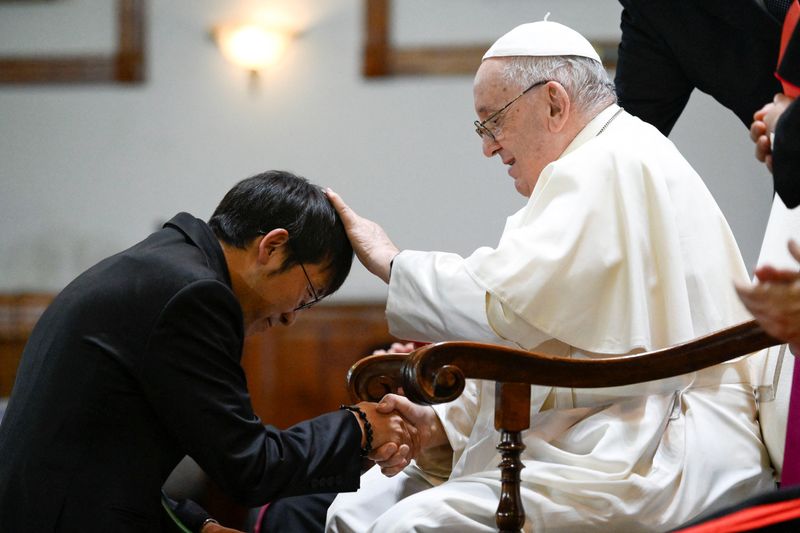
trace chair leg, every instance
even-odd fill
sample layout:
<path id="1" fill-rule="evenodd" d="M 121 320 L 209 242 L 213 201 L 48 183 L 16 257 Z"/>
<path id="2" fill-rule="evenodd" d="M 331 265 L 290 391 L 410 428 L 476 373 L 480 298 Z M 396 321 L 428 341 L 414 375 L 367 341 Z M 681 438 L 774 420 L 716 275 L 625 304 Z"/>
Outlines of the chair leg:
<path id="1" fill-rule="evenodd" d="M 530 426 L 530 385 L 519 383 L 498 382 L 495 386 L 495 428 L 501 432 L 500 443 L 496 446 L 502 457 L 500 465 L 501 473 L 501 493 L 496 515 L 496 523 L 500 532 L 518 532 L 524 525 L 525 515 L 520 492 L 520 472 L 524 466 L 520 458 L 525 446 L 522 441 L 521 432 Z"/>
<path id="2" fill-rule="evenodd" d="M 525 523 L 525 515 L 520 492 L 520 472 L 524 465 L 519 458 L 525 447 L 522 441 L 521 432 L 501 430 L 501 440 L 497 447 L 502 455 L 502 460 L 499 466 L 501 470 L 501 492 L 499 504 L 496 513 L 496 523 L 500 532 L 519 532 Z"/>

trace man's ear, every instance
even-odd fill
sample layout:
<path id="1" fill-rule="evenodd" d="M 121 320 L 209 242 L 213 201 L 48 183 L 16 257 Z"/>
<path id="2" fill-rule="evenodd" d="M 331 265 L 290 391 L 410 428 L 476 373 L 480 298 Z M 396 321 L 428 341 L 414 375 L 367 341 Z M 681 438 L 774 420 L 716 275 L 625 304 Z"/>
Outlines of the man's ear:
<path id="1" fill-rule="evenodd" d="M 551 131 L 555 133 L 561 131 L 567 122 L 571 111 L 571 102 L 569 96 L 563 86 L 557 82 L 552 81 L 547 84 L 547 94 L 549 105 L 549 112 L 548 123 Z"/>
<path id="2" fill-rule="evenodd" d="M 267 264 L 271 261 L 279 260 L 279 266 L 283 264 L 283 260 L 286 256 L 284 248 L 289 239 L 289 235 L 288 231 L 282 228 L 276 228 L 261 237 L 257 242 L 257 252 L 258 262 L 263 265 Z"/>

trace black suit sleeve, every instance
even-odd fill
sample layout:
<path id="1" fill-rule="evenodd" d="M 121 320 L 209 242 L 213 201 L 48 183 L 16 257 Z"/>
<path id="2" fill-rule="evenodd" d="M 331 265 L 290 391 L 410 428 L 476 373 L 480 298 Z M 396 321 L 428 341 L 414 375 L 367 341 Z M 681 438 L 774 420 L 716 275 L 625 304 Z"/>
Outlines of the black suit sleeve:
<path id="1" fill-rule="evenodd" d="M 655 126 L 667 137 L 685 108 L 695 84 L 688 79 L 681 65 L 668 44 L 655 28 L 627 2 L 622 2 L 625 7 L 622 12 L 621 21 L 622 36 L 618 51 L 618 60 L 615 77 L 615 85 L 620 105 L 630 113 Z"/>
<path id="2" fill-rule="evenodd" d="M 194 282 L 175 295 L 162 311 L 153 328 L 140 368 L 140 381 L 168 436 L 176 441 L 224 491 L 244 505 L 255 506 L 277 497 L 316 492 L 337 492 L 357 490 L 361 464 L 360 451 L 361 434 L 357 421 L 347 412 L 330 413 L 296 425 L 284 431 L 263 424 L 253 412 L 240 359 L 243 339 L 241 313 L 237 302 L 228 287 L 216 281 Z"/>
<path id="3" fill-rule="evenodd" d="M 781 61 L 777 71 L 781 79 L 785 80 L 797 86 L 800 86 L 800 23 L 794 29 L 786 44 Z"/>
<path id="4" fill-rule="evenodd" d="M 773 178 L 776 192 L 781 198 L 788 208 L 794 208 L 800 205 L 800 108 L 796 99 L 782 114 L 777 125 L 772 148 L 773 162 Z"/>
<path id="5" fill-rule="evenodd" d="M 780 25 L 752 0 L 619 0 L 624 8 L 621 19 L 622 34 L 615 80 L 620 105 L 636 116 L 654 125 L 665 135 L 669 134 L 695 88 L 709 95 L 735 113 L 745 127 L 749 129 L 755 111 L 771 100 L 780 89 L 780 85 L 773 75 L 778 52 Z"/>

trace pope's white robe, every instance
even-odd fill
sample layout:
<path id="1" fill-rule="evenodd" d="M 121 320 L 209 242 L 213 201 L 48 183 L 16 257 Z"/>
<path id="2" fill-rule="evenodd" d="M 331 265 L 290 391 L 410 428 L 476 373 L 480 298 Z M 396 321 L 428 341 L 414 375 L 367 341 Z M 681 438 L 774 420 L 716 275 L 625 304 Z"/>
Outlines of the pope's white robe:
<path id="1" fill-rule="evenodd" d="M 394 336 L 417 341 L 466 340 L 493 342 L 573 357 L 594 357 L 650 350 L 682 342 L 749 318 L 735 294 L 732 281 L 748 277 L 730 228 L 702 181 L 665 136 L 623 111 L 603 130 L 619 108 L 614 104 L 590 121 L 559 158 L 544 169 L 526 206 L 509 219 L 497 248 L 480 248 L 466 259 L 448 253 L 404 251 L 394 259 L 386 312 Z M 644 531 L 669 529 L 700 513 L 775 487 L 759 431 L 753 386 L 760 369 L 748 358 L 696 373 L 639 385 L 589 390 L 532 387 L 531 428 L 524 432 L 522 487 L 527 531 Z M 329 531 L 492 531 L 499 494 L 499 434 L 494 428 L 494 383 L 472 381 L 457 401 L 435 407 L 453 449 L 452 463 L 413 465 L 394 478 L 384 478 L 376 468 L 365 474 L 359 492 L 339 495 L 327 514 Z"/>

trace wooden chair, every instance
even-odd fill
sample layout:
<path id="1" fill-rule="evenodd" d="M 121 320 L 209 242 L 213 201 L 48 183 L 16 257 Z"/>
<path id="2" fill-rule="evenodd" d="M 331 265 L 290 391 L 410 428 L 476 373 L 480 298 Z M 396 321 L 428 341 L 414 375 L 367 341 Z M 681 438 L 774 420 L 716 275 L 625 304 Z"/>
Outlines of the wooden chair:
<path id="1" fill-rule="evenodd" d="M 529 427 L 530 389 L 531 384 L 575 388 L 598 388 L 639 383 L 689 373 L 767 348 L 763 369 L 757 392 L 761 433 L 774 469 L 779 479 L 782 466 L 789 398 L 795 357 L 785 354 L 787 347 L 766 333 L 752 320 L 676 346 L 640 354 L 600 359 L 572 359 L 487 344 L 464 342 L 447 342 L 425 346 L 407 354 L 395 354 L 367 357 L 356 363 L 348 372 L 348 388 L 353 399 L 375 401 L 401 387 L 412 401 L 427 404 L 451 402 L 460 395 L 467 379 L 495 380 L 495 426 L 501 436 L 497 447 L 501 454 L 501 493 L 495 521 L 500 531 L 517 531 L 524 525 L 525 517 L 520 496 L 520 471 L 524 466 L 519 457 L 525 447 L 521 439 L 521 432 Z M 800 209 L 790 210 L 775 196 L 757 264 L 767 263 L 784 268 L 796 268 L 796 262 L 785 249 L 788 239 L 800 235 Z"/>
<path id="2" fill-rule="evenodd" d="M 496 523 L 500 531 L 520 531 L 526 519 L 520 496 L 520 471 L 524 466 L 519 457 L 525 446 L 520 435 L 530 424 L 530 384 L 576 388 L 594 388 L 626 385 L 670 377 L 700 370 L 781 343 L 765 333 L 753 320 L 673 347 L 639 354 L 599 359 L 573 359 L 509 348 L 497 345 L 468 342 L 445 342 L 424 346 L 410 353 L 369 356 L 357 362 L 350 370 L 347 377 L 350 394 L 356 400 L 378 401 L 383 395 L 401 387 L 408 398 L 417 403 L 432 404 L 453 401 L 463 392 L 466 378 L 496 381 L 495 398 L 495 427 L 502 436 L 497 447 L 501 454 L 501 493 L 496 515 Z"/>

